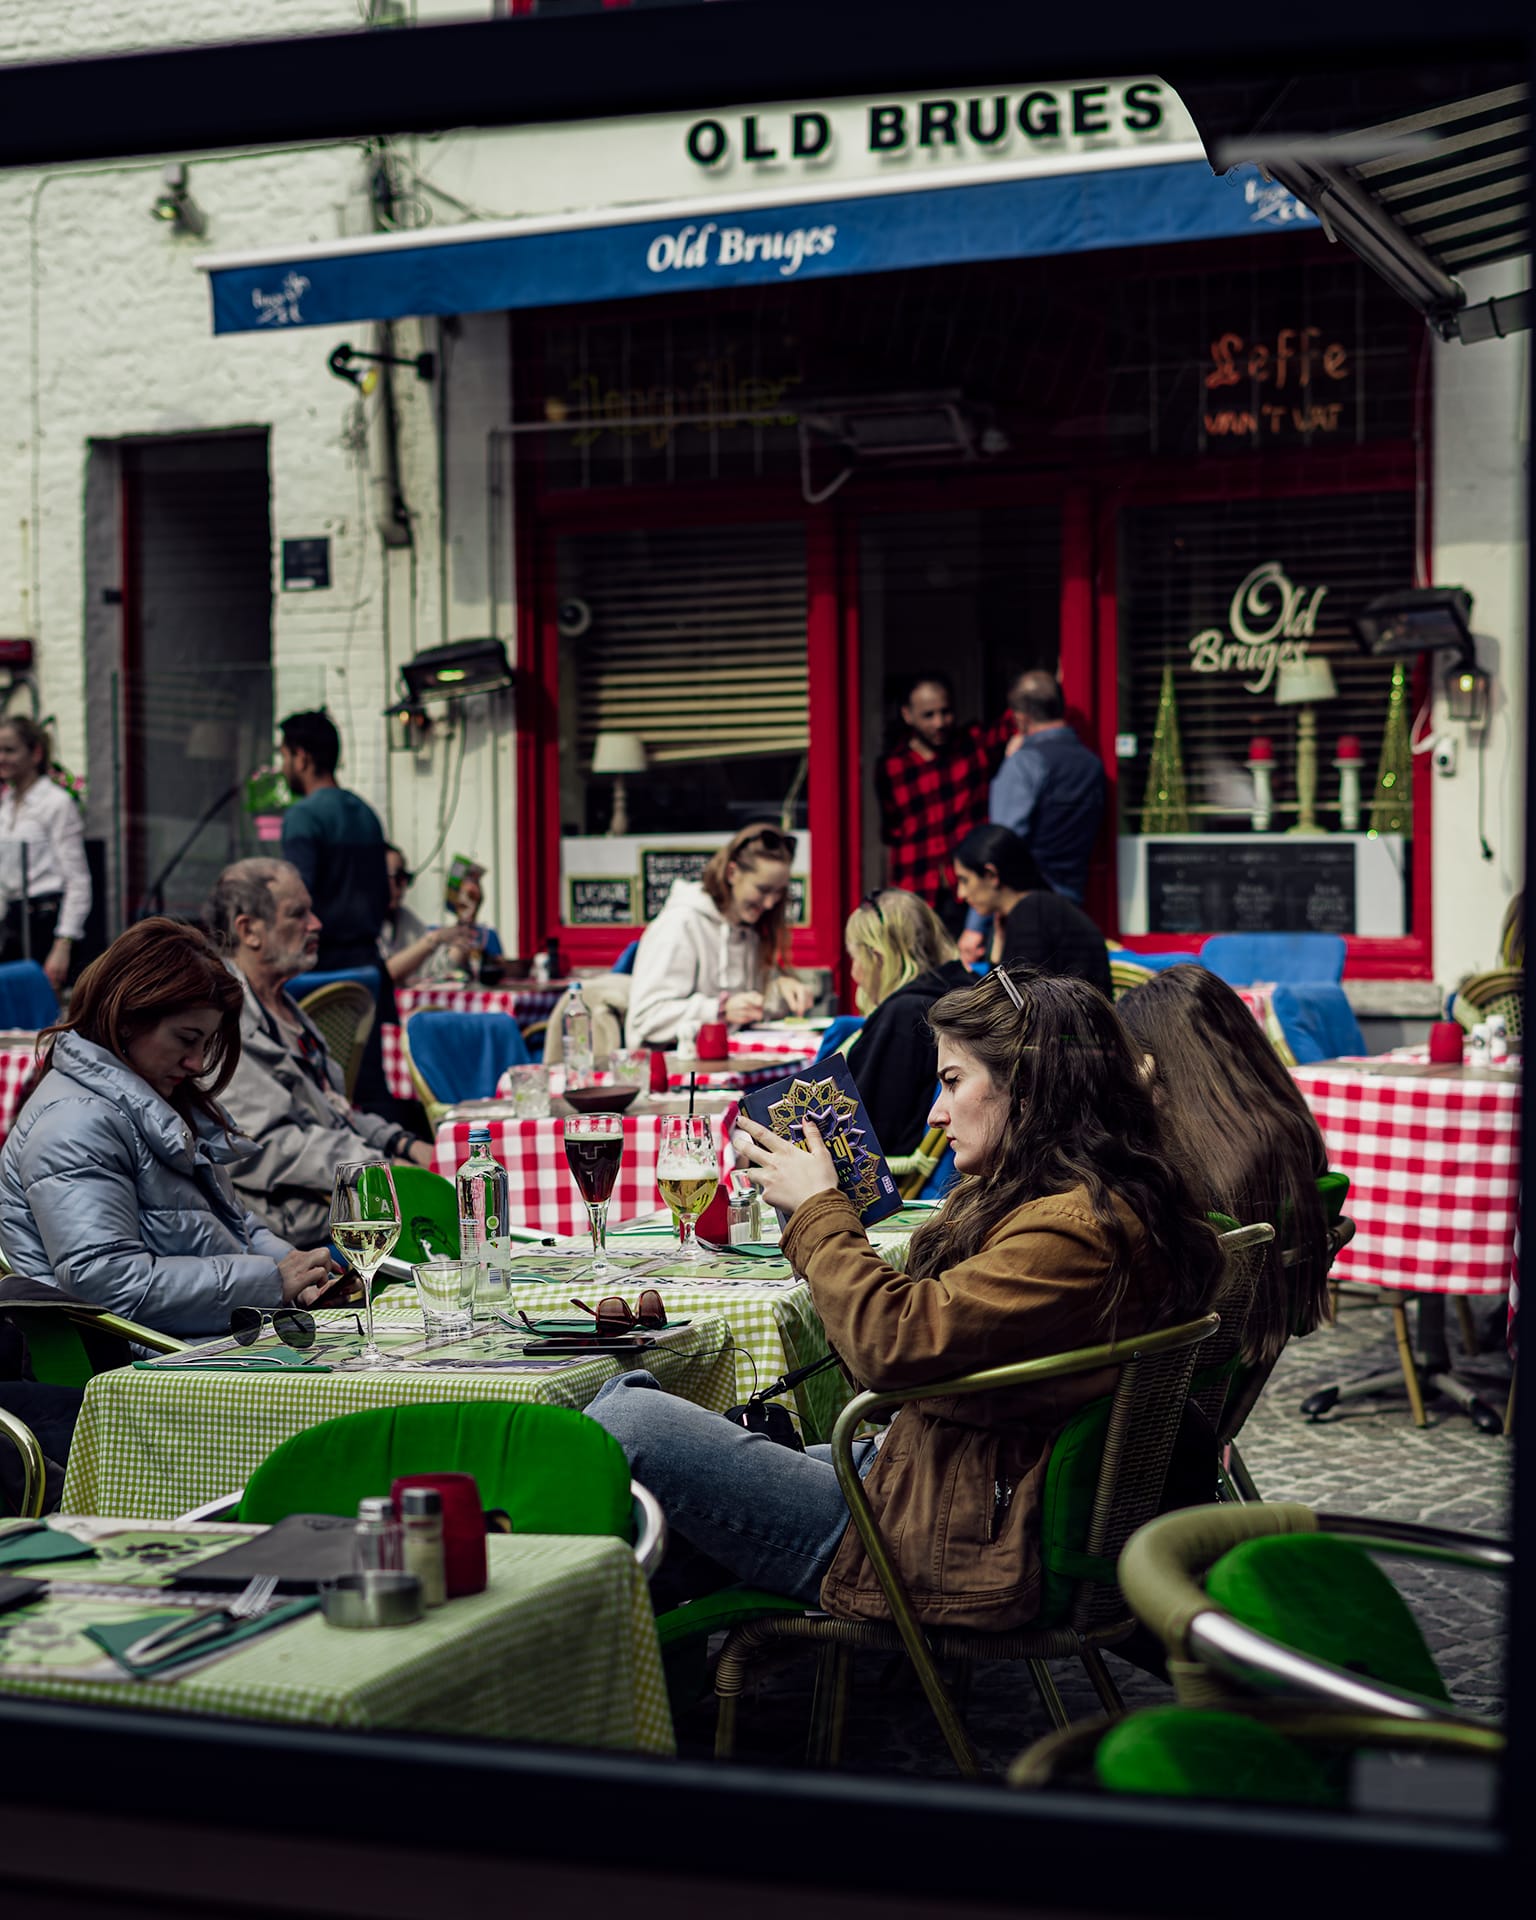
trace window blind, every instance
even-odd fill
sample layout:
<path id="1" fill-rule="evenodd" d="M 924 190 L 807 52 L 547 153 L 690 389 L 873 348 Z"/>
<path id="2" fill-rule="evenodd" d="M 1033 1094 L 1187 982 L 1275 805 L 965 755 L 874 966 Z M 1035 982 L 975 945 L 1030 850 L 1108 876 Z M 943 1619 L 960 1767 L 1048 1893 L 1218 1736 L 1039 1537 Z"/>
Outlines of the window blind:
<path id="1" fill-rule="evenodd" d="M 578 752 L 588 762 L 598 732 L 639 734 L 654 765 L 802 752 L 808 748 L 806 630 L 807 604 L 804 535 L 797 523 L 579 535 L 562 544 L 561 599 L 576 683 Z"/>

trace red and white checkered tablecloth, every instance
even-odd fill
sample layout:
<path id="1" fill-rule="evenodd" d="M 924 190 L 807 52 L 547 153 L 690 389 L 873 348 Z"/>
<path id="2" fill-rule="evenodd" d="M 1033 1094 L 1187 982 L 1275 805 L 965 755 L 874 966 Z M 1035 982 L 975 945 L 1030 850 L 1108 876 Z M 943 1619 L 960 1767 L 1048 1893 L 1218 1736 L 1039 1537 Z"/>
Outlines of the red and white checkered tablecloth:
<path id="1" fill-rule="evenodd" d="M 35 1054 L 32 1045 L 0 1049 L 0 1141 L 8 1135 L 22 1106 L 25 1094 L 36 1068 Z"/>
<path id="2" fill-rule="evenodd" d="M 1334 1264 L 1337 1279 L 1408 1290 L 1461 1295 L 1503 1294 L 1509 1286 L 1517 1214 L 1521 1088 L 1517 1077 L 1478 1081 L 1455 1074 L 1431 1078 L 1379 1075 L 1330 1063 L 1293 1069 L 1295 1079 L 1324 1133 L 1330 1166 L 1348 1175 L 1351 1185 L 1345 1206 L 1358 1231 Z"/>
<path id="3" fill-rule="evenodd" d="M 503 987 L 483 987 L 445 982 L 418 986 L 397 987 L 395 993 L 397 1007 L 403 1022 L 411 1013 L 424 1009 L 464 1012 L 504 1012 L 525 1025 L 548 1015 L 568 983 Z"/>
<path id="4" fill-rule="evenodd" d="M 813 1058 L 821 1043 L 822 1033 L 819 1029 L 786 1027 L 782 1029 L 758 1028 L 739 1028 L 730 1034 L 728 1044 L 730 1054 L 787 1054 L 804 1052 L 807 1060 Z"/>
<path id="5" fill-rule="evenodd" d="M 508 1225 L 560 1236 L 585 1232 L 588 1218 L 565 1157 L 561 1117 L 496 1120 L 478 1123 L 489 1125 L 491 1154 L 505 1166 L 509 1175 Z M 659 1203 L 656 1175 L 660 1142 L 660 1115 L 624 1115 L 624 1152 L 610 1206 L 611 1223 L 654 1212 Z M 468 1156 L 471 1121 L 445 1122 L 436 1133 L 434 1168 L 450 1179 Z M 733 1101 L 720 1116 L 712 1116 L 716 1139 L 720 1146 L 722 1175 L 736 1163 L 730 1139 L 738 1108 Z"/>

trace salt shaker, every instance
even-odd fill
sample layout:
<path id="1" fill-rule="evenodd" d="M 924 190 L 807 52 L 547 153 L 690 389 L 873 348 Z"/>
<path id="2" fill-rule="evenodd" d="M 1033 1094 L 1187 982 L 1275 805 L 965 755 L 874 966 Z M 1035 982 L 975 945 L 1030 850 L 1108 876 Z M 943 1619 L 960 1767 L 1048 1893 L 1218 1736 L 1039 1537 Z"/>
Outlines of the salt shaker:
<path id="1" fill-rule="evenodd" d="M 1496 1013 L 1490 1015 L 1487 1022 L 1488 1034 L 1488 1065 L 1493 1066 L 1507 1066 L 1509 1055 L 1507 1022 L 1504 1016 Z"/>
<path id="2" fill-rule="evenodd" d="M 376 1571 L 399 1572 L 403 1567 L 402 1530 L 394 1515 L 392 1503 L 388 1497 L 368 1497 L 360 1501 L 354 1535 L 354 1568 L 360 1573 Z"/>
<path id="3" fill-rule="evenodd" d="M 404 1571 L 414 1575 L 421 1581 L 423 1604 L 429 1608 L 443 1604 L 447 1597 L 443 1534 L 442 1497 L 436 1488 L 406 1487 L 400 1490 L 400 1508 Z"/>
<path id="4" fill-rule="evenodd" d="M 689 1021 L 678 1022 L 676 1041 L 678 1056 L 683 1060 L 695 1060 L 697 1056 L 699 1026 L 697 1022 Z"/>
<path id="5" fill-rule="evenodd" d="M 760 1239 L 761 1230 L 760 1207 L 757 1189 L 748 1182 L 737 1185 L 738 1176 L 732 1174 L 730 1180 L 727 1214 L 727 1238 L 729 1245 L 754 1244 Z"/>
<path id="6" fill-rule="evenodd" d="M 1469 1064 L 1475 1067 L 1486 1068 L 1490 1063 L 1490 1042 L 1489 1029 L 1486 1023 L 1476 1023 L 1471 1032 L 1468 1056 Z"/>

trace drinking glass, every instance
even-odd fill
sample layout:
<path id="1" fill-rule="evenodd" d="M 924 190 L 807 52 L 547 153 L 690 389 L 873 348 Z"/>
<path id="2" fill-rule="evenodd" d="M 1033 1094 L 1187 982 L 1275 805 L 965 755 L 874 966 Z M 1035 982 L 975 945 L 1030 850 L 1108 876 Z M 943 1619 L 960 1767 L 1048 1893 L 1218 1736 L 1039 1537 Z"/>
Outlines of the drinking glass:
<path id="1" fill-rule="evenodd" d="M 705 1257 L 697 1242 L 697 1223 L 715 1196 L 719 1181 L 719 1158 L 708 1116 L 662 1115 L 659 1122 L 661 1130 L 657 1174 L 660 1195 L 673 1214 L 679 1238 L 679 1260 L 692 1265 Z"/>
<path id="2" fill-rule="evenodd" d="M 468 1334 L 473 1328 L 473 1305 L 479 1268 L 477 1264 L 439 1255 L 418 1264 L 415 1269 L 416 1290 L 427 1334 Z"/>
<path id="3" fill-rule="evenodd" d="M 541 1065 L 517 1065 L 508 1069 L 505 1078 L 512 1104 L 513 1115 L 518 1118 L 535 1118 L 548 1117 L 550 1113 L 550 1096 L 548 1070 Z"/>
<path id="4" fill-rule="evenodd" d="M 601 1278 L 613 1271 L 606 1252 L 607 1210 L 623 1155 L 623 1117 L 615 1114 L 581 1114 L 564 1120 L 564 1143 L 567 1162 L 587 1210 L 594 1254 L 591 1274 Z"/>
<path id="5" fill-rule="evenodd" d="M 364 1346 L 356 1359 L 340 1363 L 347 1368 L 390 1366 L 394 1363 L 376 1346 L 371 1284 L 373 1272 L 394 1246 L 401 1229 L 400 1209 L 390 1166 L 386 1162 L 353 1163 L 339 1165 L 334 1178 L 330 1218 L 330 1239 L 364 1280 L 366 1327 Z"/>

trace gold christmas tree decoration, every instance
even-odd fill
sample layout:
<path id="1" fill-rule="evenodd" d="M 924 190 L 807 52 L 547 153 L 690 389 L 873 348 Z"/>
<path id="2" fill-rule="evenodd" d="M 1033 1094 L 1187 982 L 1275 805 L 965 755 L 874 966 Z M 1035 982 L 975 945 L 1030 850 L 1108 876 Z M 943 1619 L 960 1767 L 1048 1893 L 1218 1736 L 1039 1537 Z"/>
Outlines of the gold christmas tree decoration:
<path id="1" fill-rule="evenodd" d="M 1189 833 L 1190 819 L 1172 665 L 1164 666 L 1142 815 L 1142 833 Z"/>
<path id="2" fill-rule="evenodd" d="M 1372 833 L 1399 833 L 1410 837 L 1412 832 L 1411 753 L 1408 716 L 1406 676 L 1402 662 L 1394 663 L 1391 678 L 1387 718 L 1369 824 Z"/>

